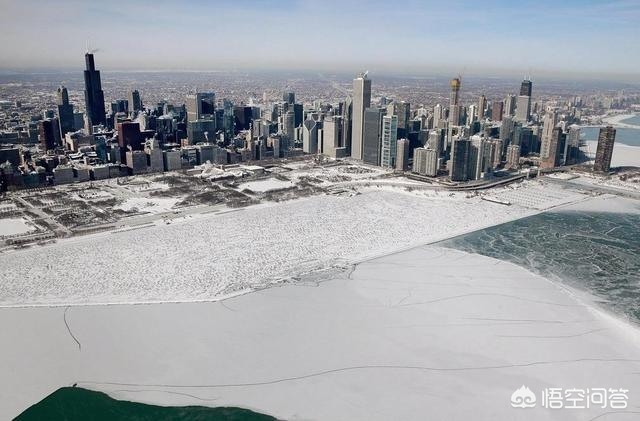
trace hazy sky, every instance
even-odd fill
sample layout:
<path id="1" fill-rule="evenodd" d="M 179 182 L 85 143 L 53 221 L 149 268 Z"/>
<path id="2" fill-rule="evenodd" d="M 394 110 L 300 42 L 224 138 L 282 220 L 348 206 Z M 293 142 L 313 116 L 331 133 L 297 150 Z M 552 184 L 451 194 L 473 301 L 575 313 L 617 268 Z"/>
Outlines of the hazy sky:
<path id="1" fill-rule="evenodd" d="M 96 60 L 99 69 L 179 69 L 210 70 L 230 68 L 256 68 L 338 70 L 364 69 L 405 72 L 433 69 L 471 73 L 499 73 L 503 71 L 523 73 L 568 72 L 608 74 L 640 74 L 640 1 L 556 0 L 521 1 L 515 0 L 440 0 L 171 0 L 102 1 L 84 0 L 0 0 L 0 68 L 81 68 L 88 39 L 93 49 L 97 47 Z"/>

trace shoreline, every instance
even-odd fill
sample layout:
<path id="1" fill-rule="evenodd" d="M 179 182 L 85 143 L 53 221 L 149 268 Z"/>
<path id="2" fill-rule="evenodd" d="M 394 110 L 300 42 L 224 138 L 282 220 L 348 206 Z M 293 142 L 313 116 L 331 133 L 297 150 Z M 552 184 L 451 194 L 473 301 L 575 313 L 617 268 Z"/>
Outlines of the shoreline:
<path id="1" fill-rule="evenodd" d="M 219 301 L 221 296 L 259 289 L 281 283 L 295 274 L 327 269 L 339 263 L 368 260 L 393 252 L 397 252 L 536 214 L 539 210 L 493 204 L 477 198 L 450 197 L 444 193 L 432 192 L 410 193 L 399 189 L 395 191 L 366 192 L 352 197 L 316 196 L 295 201 L 244 208 L 243 212 L 234 214 L 234 221 L 240 226 L 253 223 L 256 219 L 273 218 L 275 206 L 282 206 L 273 228 L 263 227 L 261 233 L 253 231 L 242 235 L 232 226 L 224 229 L 224 215 L 207 215 L 201 218 L 191 218 L 176 224 L 153 226 L 141 231 L 126 231 L 113 234 L 99 233 L 91 237 L 81 237 L 39 248 L 32 248 L 0 255 L 7 274 L 3 307 L 9 307 L 158 302 Z M 31 261 L 31 255 L 50 255 L 58 265 L 51 267 L 32 267 L 25 276 L 22 260 Z M 109 258 L 100 274 L 82 275 L 83 261 L 100 261 L 103 247 Z M 156 237 L 169 241 L 178 253 L 171 260 L 161 259 L 171 251 L 155 247 L 150 249 L 144 244 L 157 244 Z M 128 261 L 130 254 L 138 256 L 140 273 L 128 271 L 109 262 Z M 248 256 L 239 262 L 234 255 L 244 250 L 247 241 L 253 241 L 255 258 Z M 223 238 L 230 236 L 234 243 L 225 242 L 225 248 L 215 247 L 210 238 Z M 278 225 L 294 224 L 294 237 L 278 229 Z M 408 215 L 401 222 L 391 214 L 402 209 Z M 27 294 L 36 299 L 26 303 L 12 300 Z M 286 257 L 272 249 L 277 242 L 280 249 L 292 250 Z M 121 251 L 125 244 L 137 249 L 124 256 Z M 59 279 L 53 285 L 48 282 L 45 290 L 41 285 L 44 279 Z M 389 225 L 391 232 L 379 232 L 380 223 Z M 314 224 L 320 224 L 324 229 L 310 232 Z M 185 255 L 181 251 L 184 246 L 193 250 Z M 210 266 L 203 262 L 215 260 L 218 265 Z M 477 220 L 469 219 L 472 213 L 481 217 Z M 329 244 L 319 247 L 328 238 L 332 239 Z M 289 249 L 302 243 L 303 249 Z M 182 273 L 190 273 L 190 279 L 184 279 Z M 319 211 L 325 218 L 313 214 Z M 112 286 L 114 279 L 120 283 Z M 412 236 L 421 239 L 412 241 Z"/>
<path id="2" fill-rule="evenodd" d="M 623 121 L 640 115 L 640 113 L 626 113 L 620 114 L 608 115 L 602 118 L 604 125 L 611 125 L 618 128 L 623 128 L 640 129 L 640 125 L 625 123 Z"/>

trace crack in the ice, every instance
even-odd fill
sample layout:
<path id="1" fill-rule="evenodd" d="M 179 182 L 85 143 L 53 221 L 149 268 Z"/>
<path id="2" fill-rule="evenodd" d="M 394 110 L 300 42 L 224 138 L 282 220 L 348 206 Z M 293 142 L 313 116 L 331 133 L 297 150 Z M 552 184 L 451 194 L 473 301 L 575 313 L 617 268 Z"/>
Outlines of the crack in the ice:
<path id="1" fill-rule="evenodd" d="M 602 358 L 581 358 L 577 359 L 550 361 L 538 361 L 526 363 L 507 364 L 503 365 L 487 366 L 453 367 L 435 367 L 403 365 L 366 365 L 345 367 L 321 371 L 305 375 L 288 377 L 257 382 L 236 383 L 201 385 L 159 384 L 145 384 L 110 382 L 84 381 L 78 381 L 78 384 L 135 387 L 189 388 L 220 388 L 261 386 L 301 380 L 337 373 L 343 372 L 363 370 L 413 370 L 437 372 L 452 372 L 473 371 L 492 370 L 514 368 L 523 368 L 544 365 L 576 363 L 587 362 L 618 363 L 640 363 L 640 359 L 632 359 L 614 358 L 610 359 Z"/>
<path id="2" fill-rule="evenodd" d="M 194 395 L 186 393 L 155 389 L 140 389 L 136 390 L 130 389 L 122 389 L 120 390 L 114 390 L 113 393 L 119 392 L 132 393 L 156 392 L 160 393 L 164 393 L 189 397 L 202 401 L 208 401 L 210 402 L 219 400 L 216 398 L 204 398 Z"/>
<path id="3" fill-rule="evenodd" d="M 67 312 L 71 306 L 67 306 L 64 311 L 63 315 L 63 319 L 68 332 L 73 339 L 77 344 L 80 351 L 81 351 L 81 344 L 77 338 L 75 336 L 71 330 L 69 325 L 67 321 Z"/>
<path id="4" fill-rule="evenodd" d="M 573 338 L 578 337 L 605 330 L 609 330 L 606 328 L 598 328 L 600 329 L 595 329 L 587 331 L 582 333 L 569 335 L 556 335 L 558 336 L 549 335 L 547 336 L 543 335 L 537 336 L 539 335 L 494 335 L 498 337 L 511 338 L 538 338 L 542 339 L 565 338 Z"/>
<path id="5" fill-rule="evenodd" d="M 407 306 L 411 306 L 429 304 L 455 299 L 468 297 L 473 296 L 497 296 L 515 299 L 529 302 L 548 305 L 552 305 L 564 307 L 584 307 L 580 304 L 566 304 L 550 302 L 543 301 L 524 298 L 522 297 L 505 294 L 495 293 L 470 293 L 466 294 L 444 297 L 442 297 L 437 299 L 426 301 L 412 303 L 402 304 L 401 307 Z"/>

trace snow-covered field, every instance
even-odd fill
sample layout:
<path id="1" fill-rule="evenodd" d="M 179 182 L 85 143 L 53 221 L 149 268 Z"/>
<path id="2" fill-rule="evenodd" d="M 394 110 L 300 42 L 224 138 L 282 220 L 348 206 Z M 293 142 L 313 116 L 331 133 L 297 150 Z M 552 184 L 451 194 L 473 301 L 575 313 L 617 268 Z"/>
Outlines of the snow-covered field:
<path id="1" fill-rule="evenodd" d="M 173 198 L 129 198 L 119 205 L 114 207 L 114 209 L 120 209 L 124 211 L 131 211 L 136 210 L 140 212 L 158 213 L 171 212 L 173 207 L 180 200 Z"/>
<path id="2" fill-rule="evenodd" d="M 346 421 L 431 420 L 468 421 L 520 420 L 535 421 L 637 420 L 640 403 L 640 341 L 638 330 L 599 311 L 581 297 L 512 264 L 431 245 L 360 263 L 355 270 L 319 284 L 311 280 L 212 303 L 22 308 L 0 308 L 0 327 L 4 340 L 0 350 L 0 359 L 6 362 L 0 369 L 0 419 L 10 419 L 57 388 L 72 385 L 106 392 L 115 398 L 164 405 L 242 406 L 288 420 Z M 579 410 L 567 406 L 586 405 L 589 388 L 626 389 L 626 409 L 612 408 L 608 401 Z M 536 395 L 535 408 L 512 408 L 512 394 L 524 385 Z M 543 393 L 551 389 L 559 393 L 562 409 L 544 408 Z M 277 252 L 297 256 L 292 248 L 281 248 Z M 327 239 L 316 247 L 331 249 Z M 483 209 L 476 219 L 487 217 Z M 395 196 L 394 202 L 407 203 Z"/>
<path id="3" fill-rule="evenodd" d="M 349 196 L 318 196 L 283 203 L 258 205 L 230 213 L 180 221 L 170 225 L 159 224 L 134 230 L 107 233 L 59 241 L 56 245 L 17 251 L 0 255 L 0 305 L 30 305 L 211 300 L 220 296 L 264 287 L 303 273 L 439 240 L 535 213 L 535 209 L 521 205 L 506 206 L 460 195 L 442 193 L 396 190 L 369 190 L 362 194 Z M 536 182 L 520 186 L 523 197 L 529 189 L 537 198 L 539 193 Z M 551 194 L 556 190 L 569 194 L 565 190 L 549 185 L 544 190 Z M 549 203 L 557 206 L 558 199 Z"/>
<path id="4" fill-rule="evenodd" d="M 291 181 L 287 181 L 279 180 L 275 178 L 268 178 L 270 179 L 249 182 L 240 184 L 237 189 L 241 190 L 248 189 L 255 192 L 264 192 L 291 187 L 295 186 Z"/>
<path id="5" fill-rule="evenodd" d="M 4 218 L 0 220 L 0 237 L 4 236 L 8 236 L 18 234 L 23 234 L 35 230 L 35 227 L 27 223 L 27 221 L 23 218 Z"/>

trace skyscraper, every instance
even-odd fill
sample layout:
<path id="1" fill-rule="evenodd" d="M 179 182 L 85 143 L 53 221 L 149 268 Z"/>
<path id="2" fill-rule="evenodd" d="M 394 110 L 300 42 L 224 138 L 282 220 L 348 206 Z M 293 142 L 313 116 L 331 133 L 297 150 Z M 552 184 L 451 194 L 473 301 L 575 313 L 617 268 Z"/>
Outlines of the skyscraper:
<path id="1" fill-rule="evenodd" d="M 62 139 L 66 133 L 74 131 L 74 114 L 73 105 L 69 103 L 68 92 L 66 87 L 60 86 L 57 91 L 57 105 L 58 115 L 60 127 L 60 135 Z"/>
<path id="2" fill-rule="evenodd" d="M 364 110 L 363 121 L 363 132 L 362 155 L 362 160 L 366 163 L 379 166 L 380 165 L 381 141 L 380 131 L 382 114 L 380 109 L 376 108 L 368 108 Z"/>
<path id="3" fill-rule="evenodd" d="M 100 71 L 95 70 L 94 56 L 90 53 L 86 53 L 85 56 L 86 70 L 84 71 L 85 93 L 85 101 L 87 117 L 91 125 L 97 125 L 101 124 L 106 126 L 107 122 L 106 117 L 104 101 L 104 94 L 101 85 Z"/>
<path id="4" fill-rule="evenodd" d="M 215 119 L 215 94 L 212 92 L 198 92 L 200 93 L 190 94 L 186 96 L 187 116 L 187 120 L 190 121 Z"/>
<path id="5" fill-rule="evenodd" d="M 398 115 L 387 115 L 382 118 L 381 149 L 381 166 L 388 168 L 395 168 L 395 165 L 397 157 L 397 144 L 398 122 Z"/>
<path id="6" fill-rule="evenodd" d="M 541 168 L 554 168 L 560 164 L 560 158 L 562 150 L 561 145 L 563 134 L 561 127 L 555 127 L 552 131 L 551 137 L 548 143 L 548 150 L 546 158 L 541 155 Z"/>
<path id="7" fill-rule="evenodd" d="M 309 118 L 303 122 L 303 152 L 311 154 L 315 154 L 318 153 L 318 139 L 319 129 L 320 123 L 312 118 Z"/>
<path id="8" fill-rule="evenodd" d="M 502 121 L 503 115 L 503 111 L 504 103 L 501 101 L 497 101 L 492 103 L 491 112 L 491 120 L 494 121 Z"/>
<path id="9" fill-rule="evenodd" d="M 343 108 L 343 122 L 342 120 L 343 126 L 342 133 L 343 141 L 342 146 L 346 147 L 346 153 L 350 155 L 351 153 L 352 127 L 353 106 L 351 97 L 346 97 Z"/>
<path id="10" fill-rule="evenodd" d="M 134 90 L 129 93 L 128 103 L 129 101 L 129 107 L 130 111 L 134 112 L 134 113 L 142 110 L 143 108 L 141 99 L 140 94 L 138 90 Z"/>
<path id="11" fill-rule="evenodd" d="M 407 171 L 408 167 L 409 151 L 409 139 L 399 139 L 397 142 L 396 166 L 396 170 Z"/>
<path id="12" fill-rule="evenodd" d="M 363 159 L 364 137 L 364 119 L 365 109 L 369 108 L 371 104 L 371 81 L 367 76 L 366 72 L 357 76 L 353 81 L 352 124 L 351 157 L 355 159 Z"/>
<path id="13" fill-rule="evenodd" d="M 544 118 L 544 122 L 541 143 L 540 156 L 542 160 L 548 160 L 550 156 L 551 150 L 551 145 L 553 138 L 555 128 L 558 123 L 558 116 L 557 111 L 553 110 L 549 110 Z"/>
<path id="14" fill-rule="evenodd" d="M 283 101 L 286 103 L 290 104 L 294 104 L 295 102 L 295 93 L 293 92 L 284 92 L 283 95 Z"/>
<path id="15" fill-rule="evenodd" d="M 479 98 L 478 104 L 478 108 L 477 113 L 478 120 L 483 120 L 485 116 L 486 104 L 487 103 L 485 95 L 481 95 Z"/>
<path id="16" fill-rule="evenodd" d="M 450 177 L 451 181 L 466 181 L 468 178 L 469 152 L 470 154 L 471 142 L 469 139 L 457 139 L 452 142 L 452 146 L 450 168 Z"/>
<path id="17" fill-rule="evenodd" d="M 46 119 L 39 122 L 39 138 L 41 146 L 44 151 L 53 150 L 60 145 L 61 141 L 60 134 L 59 121 L 55 118 L 50 119 Z"/>
<path id="18" fill-rule="evenodd" d="M 528 79 L 525 79 L 521 84 L 520 95 L 523 96 L 527 96 L 531 97 L 532 93 L 532 81 Z"/>
<path id="19" fill-rule="evenodd" d="M 395 101 L 387 106 L 387 115 L 396 115 L 397 119 L 398 137 L 406 137 L 409 128 L 410 116 L 410 103 L 403 101 Z"/>
<path id="20" fill-rule="evenodd" d="M 459 125 L 460 121 L 459 93 L 461 86 L 461 82 L 460 78 L 455 78 L 450 81 L 450 89 L 451 87 L 450 95 L 449 116 L 449 120 L 450 124 L 455 126 Z"/>
<path id="21" fill-rule="evenodd" d="M 515 120 L 525 123 L 529 121 L 530 117 L 531 98 L 527 96 L 518 96 L 517 98 Z"/>
<path id="22" fill-rule="evenodd" d="M 515 112 L 516 104 L 516 96 L 511 94 L 506 97 L 504 105 L 504 116 L 513 116 Z"/>
<path id="23" fill-rule="evenodd" d="M 526 79 L 521 83 L 520 95 L 517 100 L 516 117 L 517 121 L 525 122 L 529 121 L 531 113 L 531 106 L 532 84 L 531 80 Z"/>
<path id="24" fill-rule="evenodd" d="M 596 154 L 594 165 L 594 171 L 604 172 L 608 172 L 610 169 L 612 156 L 616 133 L 616 129 L 611 126 L 608 126 L 600 129 Z"/>

